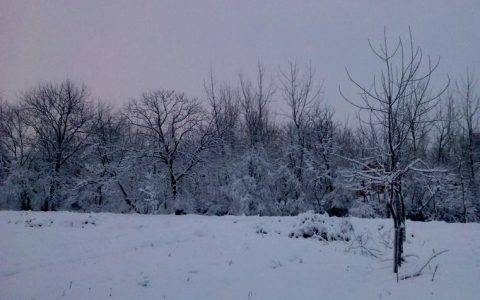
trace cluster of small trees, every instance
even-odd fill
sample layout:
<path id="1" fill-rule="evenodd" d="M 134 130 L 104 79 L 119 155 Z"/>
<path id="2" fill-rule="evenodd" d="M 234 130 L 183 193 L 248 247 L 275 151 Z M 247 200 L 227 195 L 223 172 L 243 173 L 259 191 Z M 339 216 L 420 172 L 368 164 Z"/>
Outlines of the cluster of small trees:
<path id="1" fill-rule="evenodd" d="M 352 84 L 358 88 L 359 94 L 344 98 L 360 110 L 356 122 L 342 123 L 334 120 L 334 111 L 322 104 L 322 85 L 311 66 L 292 62 L 270 74 L 260 63 L 253 80 L 240 76 L 235 84 L 218 83 L 212 75 L 206 82 L 204 99 L 192 98 L 176 91 L 163 89 L 144 93 L 121 108 L 113 109 L 100 102 L 92 101 L 87 88 L 69 81 L 40 85 L 24 92 L 17 101 L 0 103 L 0 207 L 10 209 L 103 211 L 149 213 L 177 213 L 271 215 L 293 215 L 308 210 L 344 215 L 393 217 L 399 241 L 399 257 L 406 218 L 418 220 L 476 221 L 480 219 L 480 186 L 479 163 L 480 101 L 476 91 L 476 82 L 472 73 L 459 80 L 435 81 L 433 76 L 438 65 L 418 49 L 410 38 L 407 44 L 400 40 L 391 50 L 386 38 L 380 48 L 371 47 L 385 68 L 370 83 L 362 84 L 347 72 Z"/>

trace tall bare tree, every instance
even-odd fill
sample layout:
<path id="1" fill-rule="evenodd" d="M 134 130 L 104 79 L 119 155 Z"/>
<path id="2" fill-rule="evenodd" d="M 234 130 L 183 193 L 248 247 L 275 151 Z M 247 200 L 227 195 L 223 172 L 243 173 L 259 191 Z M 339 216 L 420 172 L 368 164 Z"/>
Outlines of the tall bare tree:
<path id="1" fill-rule="evenodd" d="M 248 143 L 252 147 L 268 140 L 269 132 L 269 105 L 275 90 L 272 82 L 267 80 L 265 67 L 258 62 L 257 69 L 257 75 L 256 80 L 254 83 L 240 75 L 240 102 L 244 119 L 244 125 L 246 130 Z"/>
<path id="2" fill-rule="evenodd" d="M 456 88 L 459 101 L 459 114 L 458 123 L 462 133 L 460 141 L 460 153 L 462 153 L 460 160 L 459 172 L 462 188 L 462 197 L 465 209 L 467 205 L 465 203 L 469 202 L 469 206 L 476 206 L 477 213 L 477 217 L 480 216 L 480 201 L 479 197 L 480 193 L 478 174 L 478 169 L 480 165 L 480 97 L 477 93 L 477 81 L 472 72 L 467 71 L 465 78 L 456 84 Z M 468 186 L 468 202 L 466 192 L 464 178 Z M 463 169 L 465 169 L 465 176 L 463 176 Z M 466 208 L 464 214 L 466 216 Z M 466 221 L 466 217 L 463 220 Z"/>
<path id="3" fill-rule="evenodd" d="M 28 124 L 32 127 L 35 134 L 36 144 L 42 154 L 44 162 L 48 165 L 50 175 L 52 175 L 52 180 L 49 191 L 49 196 L 44 203 L 42 209 L 47 210 L 55 209 L 55 199 L 54 195 L 59 187 L 60 173 L 62 169 L 72 158 L 86 147 L 86 139 L 89 134 L 88 130 L 88 123 L 92 118 L 92 111 L 88 97 L 88 92 L 84 85 L 78 86 L 69 80 L 56 84 L 42 84 L 24 93 L 22 97 L 22 102 L 28 115 Z"/>
<path id="4" fill-rule="evenodd" d="M 291 166 L 294 168 L 294 172 L 300 182 L 303 182 L 303 171 L 305 167 L 305 153 L 307 133 L 307 127 L 310 120 L 318 121 L 309 114 L 315 105 L 318 107 L 318 103 L 322 90 L 323 83 L 317 83 L 315 77 L 315 73 L 310 63 L 303 72 L 296 62 L 291 61 L 285 70 L 280 70 L 278 79 L 280 92 L 283 99 L 290 111 L 287 115 L 291 122 L 288 131 L 290 138 L 290 143 L 293 151 L 290 154 Z"/>
<path id="5" fill-rule="evenodd" d="M 213 124 L 213 130 L 217 138 L 221 140 L 221 145 L 228 145 L 233 148 L 237 146 L 237 134 L 240 118 L 240 106 L 239 99 L 240 97 L 239 90 L 234 88 L 227 84 L 218 85 L 214 77 L 212 71 L 209 80 L 204 82 L 204 88 L 207 100 L 210 107 Z"/>
<path id="6" fill-rule="evenodd" d="M 417 125 L 424 121 L 422 117 L 430 111 L 433 105 L 445 91 L 448 87 L 448 83 L 437 93 L 428 93 L 428 87 L 432 76 L 439 64 L 439 59 L 433 62 L 430 57 L 424 58 L 421 48 L 415 46 L 411 32 L 407 45 L 400 37 L 393 49 L 388 41 L 386 31 L 384 31 L 383 43 L 376 49 L 369 41 L 370 49 L 381 62 L 383 69 L 378 77 L 374 76 L 373 83 L 369 86 L 363 85 L 354 79 L 348 70 L 346 71 L 349 79 L 360 92 L 361 103 L 351 100 L 340 91 L 344 99 L 362 111 L 366 112 L 369 118 L 365 121 L 379 138 L 376 144 L 378 149 L 376 157 L 372 157 L 363 162 L 356 162 L 361 167 L 356 175 L 384 187 L 387 201 L 387 206 L 394 223 L 394 264 L 393 272 L 398 274 L 398 268 L 402 263 L 403 244 L 405 237 L 405 205 L 402 192 L 402 178 L 406 172 L 412 169 L 419 160 L 409 161 L 405 154 L 406 143 Z"/>
<path id="7" fill-rule="evenodd" d="M 210 123 L 203 109 L 198 100 L 189 98 L 182 93 L 177 93 L 172 90 L 160 90 L 152 92 L 145 93 L 137 100 L 132 100 L 126 110 L 126 115 L 129 121 L 145 135 L 153 151 L 149 154 L 166 167 L 170 183 L 170 188 L 173 204 L 177 198 L 179 182 L 201 161 L 201 154 L 209 145 L 211 140 Z M 164 208 L 169 210 L 168 201 L 164 201 Z"/>
<path id="8" fill-rule="evenodd" d="M 476 156 L 480 150 L 475 148 L 475 134 L 479 134 L 480 130 L 480 97 L 476 92 L 476 88 L 477 82 L 472 72 L 467 72 L 466 77 L 460 82 L 456 84 L 456 87 L 459 99 L 459 111 L 460 109 L 459 124 L 462 129 L 465 140 L 464 148 L 466 151 L 466 161 L 470 174 L 470 178 L 474 179 L 476 175 Z"/>

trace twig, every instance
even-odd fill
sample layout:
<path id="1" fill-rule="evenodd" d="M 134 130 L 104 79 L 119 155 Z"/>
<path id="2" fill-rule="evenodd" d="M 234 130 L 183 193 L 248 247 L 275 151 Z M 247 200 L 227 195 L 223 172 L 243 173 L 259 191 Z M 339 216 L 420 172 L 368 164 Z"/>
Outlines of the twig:
<path id="1" fill-rule="evenodd" d="M 406 275 L 401 277 L 400 279 L 403 280 L 411 278 L 420 276 L 425 268 L 426 268 L 433 259 L 440 255 L 445 253 L 449 251 L 450 250 L 444 250 L 437 253 L 434 253 L 420 269 L 416 272 L 412 274 Z"/>
<path id="2" fill-rule="evenodd" d="M 433 282 L 434 280 L 434 278 L 438 268 L 438 263 L 435 267 L 432 277 L 431 281 Z"/>

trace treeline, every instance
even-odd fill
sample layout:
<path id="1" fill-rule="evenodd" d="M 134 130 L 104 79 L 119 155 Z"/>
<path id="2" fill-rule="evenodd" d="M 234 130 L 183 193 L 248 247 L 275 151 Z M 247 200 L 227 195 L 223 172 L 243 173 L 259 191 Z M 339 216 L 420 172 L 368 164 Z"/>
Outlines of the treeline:
<path id="1" fill-rule="evenodd" d="M 25 91 L 14 101 L 0 103 L 0 207 L 4 209 L 100 211 L 150 213 L 174 213 L 270 215 L 294 215 L 307 210 L 365 217 L 386 217 L 399 212 L 414 220 L 478 221 L 480 217 L 479 140 L 480 101 L 476 91 L 476 82 L 472 73 L 458 80 L 435 81 L 433 75 L 438 64 L 426 57 L 411 39 L 405 48 L 401 41 L 389 51 L 386 40 L 384 46 L 374 50 L 384 68 L 376 77 L 366 74 L 372 81 L 364 86 L 347 73 L 359 93 L 344 99 L 359 109 L 359 114 L 347 123 L 335 121 L 333 110 L 322 104 L 322 86 L 311 66 L 289 63 L 277 72 L 269 72 L 259 63 L 255 78 L 240 76 L 236 83 L 219 83 L 212 75 L 205 83 L 205 94 L 200 100 L 173 90 L 161 89 L 144 93 L 121 108 L 112 108 L 99 101 L 93 101 L 86 87 L 67 80 L 57 83 L 46 83 Z"/>

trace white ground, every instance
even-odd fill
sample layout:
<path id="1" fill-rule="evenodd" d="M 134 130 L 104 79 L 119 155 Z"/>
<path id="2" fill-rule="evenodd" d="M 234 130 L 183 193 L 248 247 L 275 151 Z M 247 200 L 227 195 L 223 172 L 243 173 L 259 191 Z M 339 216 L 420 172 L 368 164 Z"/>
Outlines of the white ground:
<path id="1" fill-rule="evenodd" d="M 421 276 L 397 283 L 391 270 L 390 251 L 383 243 L 379 233 L 388 233 L 392 221 L 351 219 L 357 235 L 370 236 L 371 240 L 366 246 L 382 251 L 381 259 L 364 254 L 358 243 L 332 242 L 289 238 L 288 233 L 299 217 L 251 217 L 171 216 L 14 212 L 2 211 L 0 215 L 0 299 L 410 299 L 480 299 L 480 224 L 448 224 L 440 222 L 423 223 L 407 222 L 408 237 L 406 246 L 407 262 L 402 268 L 402 275 L 414 271 L 428 259 L 433 251 L 450 250 L 434 260 Z M 438 268 L 433 278 L 434 269 L 438 264 Z"/>

